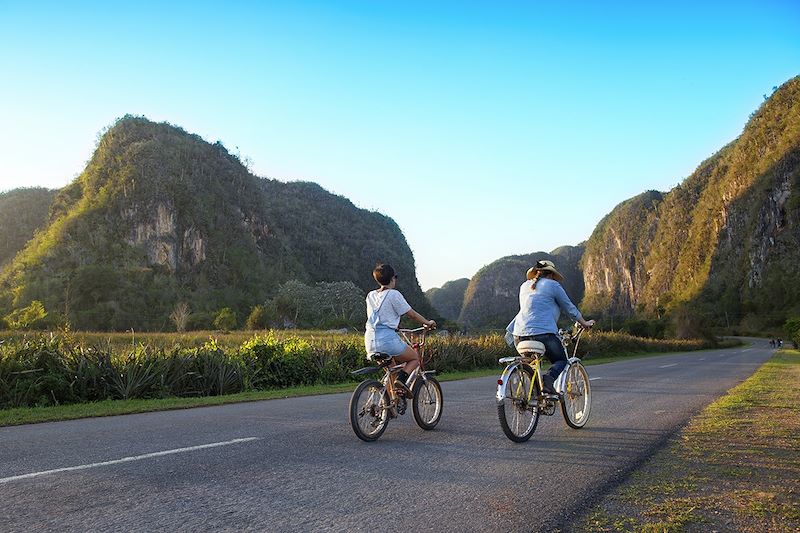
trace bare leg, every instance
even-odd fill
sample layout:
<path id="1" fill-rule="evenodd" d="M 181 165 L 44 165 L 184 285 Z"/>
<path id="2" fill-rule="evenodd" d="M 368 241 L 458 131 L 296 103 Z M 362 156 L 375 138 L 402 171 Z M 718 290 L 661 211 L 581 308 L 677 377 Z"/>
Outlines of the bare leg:
<path id="1" fill-rule="evenodd" d="M 399 363 L 405 363 L 403 370 L 409 375 L 419 366 L 419 354 L 411 346 L 407 346 L 405 350 L 399 355 L 395 356 L 395 360 Z"/>

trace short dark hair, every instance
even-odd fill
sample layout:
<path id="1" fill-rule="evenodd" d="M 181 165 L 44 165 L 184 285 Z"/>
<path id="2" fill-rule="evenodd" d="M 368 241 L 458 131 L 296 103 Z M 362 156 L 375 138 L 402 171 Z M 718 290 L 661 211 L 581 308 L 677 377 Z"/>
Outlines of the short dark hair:
<path id="1" fill-rule="evenodd" d="M 373 277 L 381 286 L 388 285 L 395 276 L 395 272 L 393 268 L 390 264 L 378 263 L 373 271 Z"/>

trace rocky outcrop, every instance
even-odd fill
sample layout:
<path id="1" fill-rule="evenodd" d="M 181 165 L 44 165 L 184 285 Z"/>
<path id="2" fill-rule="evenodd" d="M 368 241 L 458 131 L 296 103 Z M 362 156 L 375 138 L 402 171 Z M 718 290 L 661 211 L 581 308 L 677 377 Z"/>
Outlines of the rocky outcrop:
<path id="1" fill-rule="evenodd" d="M 582 259 L 585 293 L 583 305 L 589 313 L 596 314 L 606 309 L 614 309 L 617 315 L 632 315 L 639 298 L 639 292 L 645 285 L 648 275 L 644 259 L 652 243 L 657 225 L 657 208 L 663 199 L 662 194 L 656 191 L 649 191 L 620 204 L 598 224 L 586 246 L 586 251 Z"/>

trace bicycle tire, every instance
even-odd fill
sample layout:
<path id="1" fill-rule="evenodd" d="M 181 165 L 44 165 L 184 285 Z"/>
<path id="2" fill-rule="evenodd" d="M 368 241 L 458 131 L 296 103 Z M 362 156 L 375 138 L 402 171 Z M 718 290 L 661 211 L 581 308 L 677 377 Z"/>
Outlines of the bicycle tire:
<path id="1" fill-rule="evenodd" d="M 413 416 L 417 424 L 424 430 L 433 430 L 440 420 L 443 410 L 443 396 L 440 384 L 433 376 L 428 376 L 427 379 L 418 378 L 414 386 L 412 405 Z"/>
<path id="2" fill-rule="evenodd" d="M 504 400 L 498 404 L 498 416 L 502 430 L 507 437 L 514 442 L 520 443 L 529 440 L 537 426 L 540 412 L 538 404 L 538 399 L 540 395 L 540 387 L 538 380 L 534 380 L 534 386 L 530 403 L 524 396 L 530 388 L 530 383 L 534 376 L 531 367 L 520 365 L 513 369 L 506 382 Z M 530 421 L 522 416 L 530 416 Z"/>
<path id="3" fill-rule="evenodd" d="M 581 363 L 577 362 L 570 365 L 566 370 L 566 376 L 561 404 L 562 411 L 565 421 L 569 427 L 576 429 L 584 427 L 589 417 L 591 410 L 591 388 L 587 372 Z"/>
<path id="4" fill-rule="evenodd" d="M 364 441 L 369 442 L 377 440 L 384 432 L 388 424 L 389 419 L 387 395 L 382 383 L 374 379 L 369 379 L 360 383 L 352 394 L 349 407 L 349 415 L 351 426 L 357 437 Z"/>

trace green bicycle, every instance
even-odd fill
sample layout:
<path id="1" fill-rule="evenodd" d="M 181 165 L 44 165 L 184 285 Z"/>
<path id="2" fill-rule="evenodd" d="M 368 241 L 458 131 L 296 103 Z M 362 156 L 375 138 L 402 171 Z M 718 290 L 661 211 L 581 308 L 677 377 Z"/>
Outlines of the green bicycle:
<path id="1" fill-rule="evenodd" d="M 576 323 L 573 335 L 560 329 L 559 336 L 565 348 L 574 341 L 573 355 L 568 358 L 568 364 L 555 381 L 556 395 L 543 392 L 541 360 L 545 352 L 545 347 L 541 342 L 530 340 L 521 341 L 517 346 L 518 356 L 499 358 L 499 362 L 507 365 L 498 381 L 498 386 L 496 395 L 499 421 L 505 435 L 514 442 L 524 442 L 530 439 L 536 428 L 540 414 L 551 416 L 555 413 L 556 405 L 560 403 L 563 416 L 568 426 L 577 429 L 585 426 L 591 411 L 591 390 L 588 375 L 584 367 L 576 356 L 579 340 L 585 328 Z"/>

